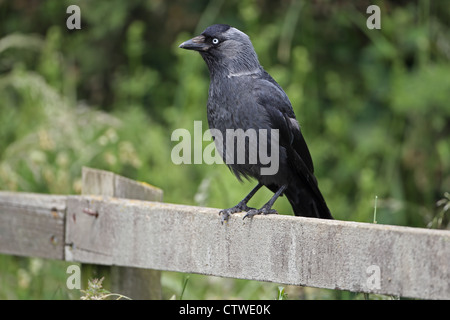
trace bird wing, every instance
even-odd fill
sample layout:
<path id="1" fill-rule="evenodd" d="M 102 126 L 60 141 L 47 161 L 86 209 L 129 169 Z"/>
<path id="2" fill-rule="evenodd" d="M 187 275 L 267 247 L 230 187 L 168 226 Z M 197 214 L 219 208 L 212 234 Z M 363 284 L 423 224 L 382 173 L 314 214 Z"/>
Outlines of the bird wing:
<path id="1" fill-rule="evenodd" d="M 302 134 L 288 97 L 278 84 L 272 79 L 262 79 L 257 81 L 254 87 L 257 101 L 265 110 L 270 124 L 273 129 L 279 129 L 279 140 L 280 146 L 285 148 L 288 162 L 297 173 L 304 186 L 308 186 L 315 200 L 314 204 L 315 216 L 331 218 L 331 214 L 319 189 L 317 181 L 313 173 L 314 169 L 310 153 Z"/>
<path id="2" fill-rule="evenodd" d="M 312 175 L 314 172 L 313 162 L 308 148 L 303 136 L 299 125 L 297 121 L 291 104 L 286 94 L 270 75 L 265 73 L 264 77 L 255 82 L 254 89 L 254 93 L 256 100 L 265 110 L 269 121 L 273 129 L 279 129 L 280 139 L 280 145 L 286 148 L 288 152 L 293 151 L 297 154 L 295 158 L 299 157 L 296 166 L 301 165 L 300 172 L 306 177 Z"/>

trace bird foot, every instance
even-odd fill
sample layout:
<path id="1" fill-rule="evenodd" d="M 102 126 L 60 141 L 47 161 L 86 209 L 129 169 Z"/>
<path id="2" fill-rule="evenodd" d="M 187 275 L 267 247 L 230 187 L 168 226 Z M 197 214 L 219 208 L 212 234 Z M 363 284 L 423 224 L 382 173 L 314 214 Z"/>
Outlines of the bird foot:
<path id="1" fill-rule="evenodd" d="M 263 206 L 262 208 L 258 209 L 253 209 L 249 210 L 245 216 L 244 215 L 243 219 L 248 218 L 253 218 L 253 216 L 261 214 L 265 215 L 270 214 L 278 214 L 278 212 L 274 209 L 269 208 L 271 207 L 267 207 Z"/>
<path id="2" fill-rule="evenodd" d="M 231 214 L 239 212 L 247 212 L 251 210 L 256 210 L 256 209 L 249 207 L 244 203 L 241 202 L 235 206 L 231 208 L 225 209 L 219 211 L 219 215 L 221 215 L 221 221 L 222 225 L 223 223 L 228 221 Z"/>

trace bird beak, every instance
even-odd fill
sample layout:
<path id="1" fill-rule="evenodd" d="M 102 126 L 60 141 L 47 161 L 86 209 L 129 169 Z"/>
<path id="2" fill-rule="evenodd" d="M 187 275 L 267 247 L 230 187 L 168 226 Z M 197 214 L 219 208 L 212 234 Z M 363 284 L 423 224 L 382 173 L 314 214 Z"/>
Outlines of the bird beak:
<path id="1" fill-rule="evenodd" d="M 181 48 L 189 50 L 202 51 L 206 51 L 209 47 L 205 42 L 205 38 L 202 34 L 191 39 L 186 41 L 179 45 L 179 48 Z"/>

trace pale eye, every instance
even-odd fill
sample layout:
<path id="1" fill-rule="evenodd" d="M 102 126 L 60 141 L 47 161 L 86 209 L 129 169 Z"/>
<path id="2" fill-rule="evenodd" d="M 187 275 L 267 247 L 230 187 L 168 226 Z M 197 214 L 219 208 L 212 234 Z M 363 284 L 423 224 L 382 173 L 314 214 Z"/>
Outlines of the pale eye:
<path id="1" fill-rule="evenodd" d="M 219 43 L 219 39 L 215 38 L 213 38 L 212 41 L 213 44 L 216 45 Z"/>

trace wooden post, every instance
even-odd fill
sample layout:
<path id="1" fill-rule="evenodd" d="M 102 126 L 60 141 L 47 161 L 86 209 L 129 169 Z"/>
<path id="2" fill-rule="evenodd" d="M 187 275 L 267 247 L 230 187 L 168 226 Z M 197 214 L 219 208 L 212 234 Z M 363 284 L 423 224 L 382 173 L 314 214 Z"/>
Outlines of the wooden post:
<path id="1" fill-rule="evenodd" d="M 112 292 L 121 294 L 134 299 L 161 299 L 161 287 L 160 276 L 161 272 L 158 270 L 144 269 L 131 267 L 88 265 L 82 265 L 82 271 L 83 283 L 87 284 L 87 278 L 93 277 L 97 278 L 105 276 L 104 287 Z M 132 180 L 107 171 L 83 167 L 82 172 L 82 195 L 97 195 L 148 201 L 162 201 L 163 195 L 162 190 L 148 184 Z"/>

